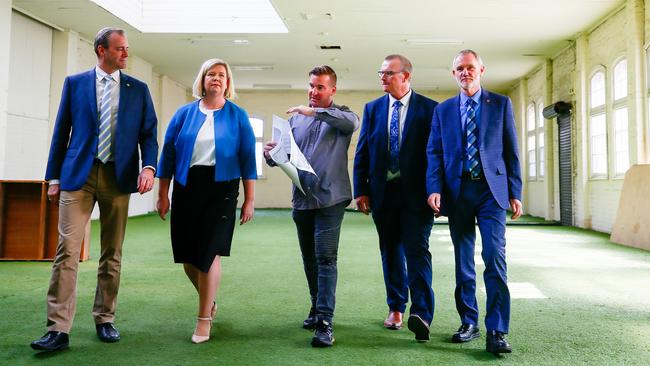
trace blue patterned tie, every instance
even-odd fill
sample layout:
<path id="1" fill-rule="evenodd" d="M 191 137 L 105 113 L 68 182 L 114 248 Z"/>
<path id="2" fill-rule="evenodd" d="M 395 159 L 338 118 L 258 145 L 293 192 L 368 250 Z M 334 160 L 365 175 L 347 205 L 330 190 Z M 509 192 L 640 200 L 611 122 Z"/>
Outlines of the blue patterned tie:
<path id="1" fill-rule="evenodd" d="M 113 85 L 113 78 L 107 74 L 103 80 L 104 84 L 104 88 L 101 100 L 100 99 L 99 118 L 99 128 L 98 151 L 97 158 L 104 163 L 111 157 L 111 104 Z"/>
<path id="2" fill-rule="evenodd" d="M 476 102 L 471 98 L 466 101 L 467 110 L 466 115 L 466 127 L 467 149 L 467 167 L 471 177 L 476 178 L 480 177 L 481 170 L 479 158 L 478 141 L 478 127 L 476 121 L 476 111 L 475 106 Z"/>
<path id="3" fill-rule="evenodd" d="M 400 115 L 399 111 L 402 104 L 398 99 L 393 104 L 393 111 L 391 117 L 390 123 L 389 146 L 389 169 L 392 174 L 397 173 L 399 169 L 399 123 Z"/>

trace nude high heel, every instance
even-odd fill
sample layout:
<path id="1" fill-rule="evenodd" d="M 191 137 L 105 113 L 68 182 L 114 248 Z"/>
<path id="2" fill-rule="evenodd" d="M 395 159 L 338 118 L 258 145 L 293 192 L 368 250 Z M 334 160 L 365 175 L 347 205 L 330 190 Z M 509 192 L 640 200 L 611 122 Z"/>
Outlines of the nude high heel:
<path id="1" fill-rule="evenodd" d="M 210 332 L 209 330 L 208 335 L 197 335 L 196 333 L 198 326 L 198 322 L 201 321 L 209 321 L 210 323 L 210 328 L 209 328 L 211 331 L 211 327 L 212 317 L 197 317 L 197 326 L 195 329 L 194 333 L 191 338 L 192 343 L 199 344 L 199 343 L 203 343 L 209 340 L 210 338 Z"/>

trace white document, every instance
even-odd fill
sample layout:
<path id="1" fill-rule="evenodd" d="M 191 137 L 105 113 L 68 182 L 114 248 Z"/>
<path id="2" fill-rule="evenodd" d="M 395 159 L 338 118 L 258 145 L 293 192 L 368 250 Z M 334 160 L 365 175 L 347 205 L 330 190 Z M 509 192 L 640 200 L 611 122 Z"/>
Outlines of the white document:
<path id="1" fill-rule="evenodd" d="M 298 174 L 298 169 L 317 175 L 297 145 L 292 133 L 289 122 L 273 114 L 273 133 L 272 138 L 277 144 L 269 153 L 272 159 L 285 173 L 304 195 L 304 189 L 302 188 Z"/>

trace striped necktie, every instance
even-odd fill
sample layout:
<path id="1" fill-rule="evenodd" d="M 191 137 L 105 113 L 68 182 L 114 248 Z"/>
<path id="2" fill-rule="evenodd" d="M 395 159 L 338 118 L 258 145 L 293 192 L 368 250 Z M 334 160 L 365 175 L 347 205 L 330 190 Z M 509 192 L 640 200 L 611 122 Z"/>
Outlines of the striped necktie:
<path id="1" fill-rule="evenodd" d="M 102 97 L 100 102 L 99 115 L 99 128 L 98 151 L 97 158 L 105 164 L 111 156 L 111 113 L 112 99 L 113 83 L 114 79 L 109 75 L 106 75 L 103 80 L 104 86 Z"/>
<path id="2" fill-rule="evenodd" d="M 391 117 L 390 123 L 389 144 L 389 169 L 392 174 L 396 173 L 399 169 L 399 123 L 400 115 L 399 111 L 402 104 L 399 100 L 396 100 L 393 105 L 393 111 Z"/>
<path id="3" fill-rule="evenodd" d="M 466 115 L 466 139 L 467 143 L 466 147 L 467 153 L 467 167 L 471 177 L 476 178 L 480 177 L 481 170 L 478 146 L 478 127 L 476 121 L 476 111 L 475 107 L 476 103 L 471 97 L 466 103 L 467 110 Z"/>

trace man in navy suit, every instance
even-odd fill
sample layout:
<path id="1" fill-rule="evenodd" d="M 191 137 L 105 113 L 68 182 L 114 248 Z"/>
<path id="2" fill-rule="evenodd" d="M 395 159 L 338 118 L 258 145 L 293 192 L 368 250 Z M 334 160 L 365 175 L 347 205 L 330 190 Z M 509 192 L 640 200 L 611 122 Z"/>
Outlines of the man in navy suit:
<path id="1" fill-rule="evenodd" d="M 460 88 L 460 94 L 440 104 L 434 112 L 427 151 L 428 159 L 427 178 L 428 204 L 436 213 L 448 216 L 450 231 L 454 247 L 456 283 L 455 295 L 456 307 L 461 319 L 461 327 L 452 337 L 452 342 L 458 343 L 471 341 L 479 336 L 474 255 L 476 220 L 482 239 L 482 258 L 485 265 L 484 278 L 487 296 L 485 324 L 487 330 L 486 351 L 496 354 L 511 352 L 511 348 L 504 336 L 509 331 L 510 299 L 506 276 L 505 237 L 506 209 L 510 208 L 513 212 L 512 219 L 517 219 L 522 213 L 521 195 L 522 187 L 516 132 L 511 102 L 509 98 L 480 88 L 480 80 L 485 70 L 482 59 L 473 50 L 463 50 L 454 57 L 452 72 Z"/>
<path id="2" fill-rule="evenodd" d="M 119 71 L 125 68 L 128 55 L 128 43 L 124 31 L 116 28 L 104 28 L 96 35 L 94 47 L 98 60 L 97 66 L 89 71 L 67 77 L 64 83 L 60 105 L 55 123 L 45 178 L 49 181 L 48 199 L 59 206 L 59 239 L 47 297 L 47 334 L 30 344 L 36 350 L 54 351 L 68 348 L 70 331 L 75 313 L 77 271 L 84 230 L 96 201 L 99 205 L 101 229 L 101 248 L 93 313 L 97 334 L 103 342 L 117 342 L 121 337 L 114 325 L 116 302 L 119 286 L 122 249 L 130 194 L 137 191 L 141 194 L 150 191 L 153 185 L 158 149 L 156 128 L 157 122 L 151 97 L 147 85 Z M 140 155 L 144 168 L 140 170 Z"/>
<path id="3" fill-rule="evenodd" d="M 432 115 L 437 102 L 414 92 L 410 87 L 412 63 L 403 55 L 389 55 L 384 59 L 379 74 L 385 95 L 366 104 L 354 162 L 354 193 L 358 209 L 367 215 L 371 211 L 378 234 L 389 311 L 383 325 L 389 329 L 400 329 L 410 290 L 412 302 L 408 322 L 409 329 L 415 333 L 416 340 L 425 341 L 429 339 L 429 325 L 433 319 L 434 293 L 431 286 L 432 277 L 431 256 L 428 250 L 428 241 L 433 222 L 433 213 L 426 204 L 425 176 L 426 172 L 426 149 Z"/>

